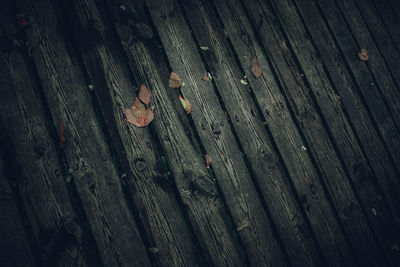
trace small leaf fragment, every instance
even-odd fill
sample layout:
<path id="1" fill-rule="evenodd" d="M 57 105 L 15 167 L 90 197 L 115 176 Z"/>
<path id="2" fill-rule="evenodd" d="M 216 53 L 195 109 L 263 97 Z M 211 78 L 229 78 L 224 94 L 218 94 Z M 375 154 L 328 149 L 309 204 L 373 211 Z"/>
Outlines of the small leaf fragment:
<path id="1" fill-rule="evenodd" d="M 307 151 L 307 148 L 303 145 L 301 146 L 302 150 Z"/>
<path id="2" fill-rule="evenodd" d="M 372 207 L 371 211 L 374 216 L 377 216 L 377 211 L 373 208 Z"/>
<path id="3" fill-rule="evenodd" d="M 240 231 L 245 228 L 249 227 L 250 223 L 249 219 L 247 218 L 244 219 L 244 220 L 237 224 L 236 230 L 239 231 Z"/>
<path id="4" fill-rule="evenodd" d="M 142 84 L 140 88 L 138 97 L 141 101 L 147 105 L 148 104 L 149 104 L 151 96 L 151 94 L 149 90 L 146 85 Z"/>
<path id="5" fill-rule="evenodd" d="M 17 23 L 21 28 L 24 28 L 28 26 L 29 25 L 27 21 L 25 19 L 25 14 L 21 13 L 17 13 L 16 15 Z"/>
<path id="6" fill-rule="evenodd" d="M 207 75 L 206 75 L 201 78 L 205 81 L 211 81 L 210 77 Z"/>
<path id="7" fill-rule="evenodd" d="M 358 54 L 358 55 L 360 59 L 360 60 L 365 61 L 367 61 L 369 59 L 368 54 L 368 50 L 367 50 L 364 48 L 362 48 Z"/>
<path id="8" fill-rule="evenodd" d="M 68 175 L 66 178 L 66 182 L 69 183 L 70 183 L 72 179 L 72 175 Z"/>
<path id="9" fill-rule="evenodd" d="M 211 162 L 212 164 L 211 157 L 207 154 L 204 156 L 207 168 L 210 168 Z"/>
<path id="10" fill-rule="evenodd" d="M 60 126 L 59 129 L 59 143 L 62 150 L 64 146 L 64 144 L 66 141 L 66 139 L 64 135 L 64 131 L 65 125 L 64 121 L 63 121 Z"/>
<path id="11" fill-rule="evenodd" d="M 155 254 L 159 253 L 159 249 L 155 247 L 151 247 L 150 249 L 149 247 L 149 251 L 153 253 L 154 254 Z"/>
<path id="12" fill-rule="evenodd" d="M 205 46 L 200 46 L 200 49 L 205 50 L 209 50 L 209 47 Z"/>
<path id="13" fill-rule="evenodd" d="M 177 74 L 173 72 L 171 72 L 169 79 L 169 86 L 173 88 L 178 88 L 184 85 L 178 75 L 179 74 Z"/>
<path id="14" fill-rule="evenodd" d="M 241 78 L 240 83 L 243 85 L 247 85 L 248 84 L 246 80 L 242 79 Z"/>
<path id="15" fill-rule="evenodd" d="M 251 61 L 251 70 L 252 72 L 255 77 L 255 78 L 259 78 L 262 74 L 262 69 L 260 64 L 256 58 L 253 58 Z"/>
<path id="16" fill-rule="evenodd" d="M 179 94 L 179 99 L 185 111 L 186 111 L 186 115 L 191 113 L 192 107 L 191 103 L 190 102 L 187 98 L 185 98 L 180 95 Z"/>

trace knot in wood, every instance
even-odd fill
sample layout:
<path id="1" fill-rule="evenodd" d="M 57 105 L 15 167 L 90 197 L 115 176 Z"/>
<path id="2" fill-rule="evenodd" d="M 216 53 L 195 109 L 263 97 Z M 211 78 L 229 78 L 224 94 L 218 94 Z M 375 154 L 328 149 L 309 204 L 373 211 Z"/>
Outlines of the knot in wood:
<path id="1" fill-rule="evenodd" d="M 216 123 L 214 123 L 211 125 L 212 131 L 213 133 L 217 135 L 221 134 L 221 131 L 220 124 Z"/>
<path id="2" fill-rule="evenodd" d="M 48 150 L 49 144 L 46 139 L 40 138 L 39 138 L 35 140 L 34 149 L 35 152 L 37 156 L 41 157 L 46 154 L 47 150 Z"/>
<path id="3" fill-rule="evenodd" d="M 136 159 L 134 163 L 137 170 L 140 171 L 144 171 L 146 168 L 146 162 L 143 158 L 139 158 L 137 159 Z"/>
<path id="4" fill-rule="evenodd" d="M 89 187 L 93 186 L 94 184 L 95 186 L 95 178 L 93 173 L 91 172 L 86 173 L 83 177 L 83 180 L 85 184 Z"/>

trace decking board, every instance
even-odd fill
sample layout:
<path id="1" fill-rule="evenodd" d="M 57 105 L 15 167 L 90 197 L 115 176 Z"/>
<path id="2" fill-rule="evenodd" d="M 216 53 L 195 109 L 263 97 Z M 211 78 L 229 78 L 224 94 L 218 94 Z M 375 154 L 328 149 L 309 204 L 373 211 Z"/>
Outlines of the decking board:
<path id="1" fill-rule="evenodd" d="M 7 200 L 2 202 L 1 224 L 10 230 L 1 246 L 11 245 L 12 253 L 0 261 L 0 265 L 9 264 L 11 259 L 29 266 L 356 266 L 397 266 L 400 262 L 400 180 L 400 82 L 398 65 L 400 12 L 398 0 L 311 0 L 223 1 L 201 0 L 103 0 L 40 0 L 9 0 L 2 4 L 0 23 L 0 86 L 1 172 Z M 141 84 L 145 84 L 152 94 L 150 105 L 155 105 L 155 119 L 147 126 L 140 129 L 127 122 L 120 108 L 131 106 Z M 170 89 L 168 79 L 171 71 L 176 72 L 186 85 Z M 191 113 L 186 115 L 178 96 L 188 97 L 192 105 Z M 362 62 L 357 54 L 362 47 L 369 51 L 369 61 Z M 256 60 L 263 71 L 259 78 L 255 77 L 251 68 Z M 66 143 L 59 140 L 61 123 L 65 124 Z M 212 159 L 207 167 L 205 155 Z M 24 257 L 15 257 L 25 251 Z"/>

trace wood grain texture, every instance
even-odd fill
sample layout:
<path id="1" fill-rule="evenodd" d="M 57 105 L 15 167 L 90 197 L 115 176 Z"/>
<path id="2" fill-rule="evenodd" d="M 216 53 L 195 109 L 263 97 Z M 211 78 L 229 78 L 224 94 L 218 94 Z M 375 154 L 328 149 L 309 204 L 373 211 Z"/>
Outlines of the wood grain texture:
<path id="1" fill-rule="evenodd" d="M 299 96 L 293 98 L 297 105 L 297 110 L 301 110 L 296 114 L 301 122 L 300 126 L 309 142 L 310 150 L 320 171 L 345 230 L 360 260 L 365 263 L 374 261 L 378 264 L 383 264 L 384 260 L 381 255 L 374 236 L 351 185 L 348 180 L 348 173 L 341 162 L 351 162 L 352 166 L 365 160 L 362 151 L 359 147 L 355 136 L 345 114 L 340 107 L 335 91 L 330 82 L 312 44 L 305 39 L 306 32 L 303 25 L 290 1 L 272 1 L 273 10 L 280 19 L 275 22 L 264 16 L 267 20 L 258 28 L 265 47 L 271 42 L 272 32 L 276 32 L 275 37 L 282 43 L 281 49 L 287 51 L 282 54 L 291 65 L 297 79 L 304 77 L 304 85 L 299 88 L 303 90 L 303 95 L 308 95 L 309 100 L 305 99 L 301 100 Z M 300 112 L 309 109 L 310 105 L 306 104 L 310 100 L 317 105 L 316 111 L 321 113 L 321 119 L 317 118 L 312 120 L 299 118 Z M 260 2 L 257 6 L 255 1 L 249 1 L 247 6 L 255 24 L 260 15 L 261 10 L 272 7 Z M 371 254 L 370 259 L 366 258 L 365 253 Z M 358 242 L 363 239 L 363 246 Z M 298 60 L 298 66 L 295 65 Z M 339 159 L 337 152 L 341 157 Z"/>
<path id="2" fill-rule="evenodd" d="M 395 253 L 389 249 L 395 240 L 399 239 L 398 226 L 399 210 L 397 197 L 398 199 L 399 195 L 396 189 L 398 182 L 398 174 L 390 160 L 390 158 L 373 124 L 358 92 L 358 88 L 352 79 L 343 57 L 335 45 L 334 41 L 331 37 L 322 17 L 320 16 L 316 5 L 311 2 L 306 3 L 301 1 L 296 1 L 297 7 L 307 26 L 310 36 L 319 52 L 326 68 L 327 69 L 340 97 L 340 100 L 350 119 L 354 130 L 357 134 L 361 146 L 368 160 L 367 165 L 350 165 L 346 159 L 344 162 L 348 169 L 355 189 L 374 229 L 377 233 L 382 245 L 387 253 L 392 254 L 391 257 L 397 257 Z M 372 209 L 378 212 L 379 216 L 375 215 Z"/>
<path id="3" fill-rule="evenodd" d="M 169 73 L 155 38 L 155 33 L 145 34 L 145 29 L 150 26 L 142 5 L 138 3 L 134 5 L 128 1 L 123 1 L 123 5 L 128 11 L 121 10 L 119 1 L 108 1 L 107 6 L 112 15 L 117 32 L 136 80 L 147 85 L 151 89 L 153 102 L 156 106 L 156 117 L 150 126 L 156 133 L 165 154 L 172 175 L 168 178 L 173 179 L 193 229 L 201 248 L 202 255 L 208 265 L 223 266 L 240 266 L 244 264 L 244 256 L 239 250 L 239 245 L 233 234 L 233 230 L 228 224 L 228 216 L 224 209 L 222 201 L 217 188 L 208 173 L 202 156 L 197 150 L 197 144 L 188 136 L 183 116 L 183 110 L 177 96 L 172 89 L 167 87 Z M 165 183 L 164 178 L 159 180 L 160 184 Z M 142 25 L 142 30 L 138 29 L 137 25 Z"/>
<path id="4" fill-rule="evenodd" d="M 150 262 L 138 231 L 136 224 L 128 207 L 122 191 L 118 175 L 111 160 L 108 146 L 105 141 L 91 104 L 91 99 L 72 50 L 67 50 L 64 41 L 57 31 L 57 19 L 49 1 L 32 2 L 28 1 L 17 1 L 18 9 L 25 14 L 29 14 L 30 27 L 26 30 L 26 35 L 54 125 L 59 125 L 65 121 L 65 137 L 67 141 L 64 146 L 65 160 L 72 172 L 71 182 L 75 185 L 81 201 L 104 265 L 109 266 L 129 266 L 133 263 L 143 266 L 149 266 Z"/>
<path id="5" fill-rule="evenodd" d="M 240 84 L 241 72 L 227 43 L 221 26 L 217 21 L 217 14 L 213 13 L 211 6 L 197 1 L 183 1 L 182 3 L 186 12 L 186 16 L 190 22 L 191 27 L 199 45 L 208 47 L 208 50 L 203 50 L 203 58 L 211 72 L 212 80 L 215 84 L 230 118 L 229 122 L 233 125 L 256 179 L 259 188 L 266 202 L 281 239 L 293 266 L 309 266 L 322 264 L 322 260 L 312 240 L 312 234 L 301 209 L 288 182 L 289 177 L 285 173 L 261 120 L 247 86 Z"/>
<path id="6" fill-rule="evenodd" d="M 399 51 L 400 49 L 400 21 L 399 17 L 396 16 L 395 12 L 390 4 L 388 0 L 377 1 L 375 0 L 370 0 L 370 5 L 374 6 L 374 7 L 380 18 L 385 25 L 386 29 L 389 33 L 394 43 L 394 45 Z"/>
<path id="7" fill-rule="evenodd" d="M 351 69 L 353 76 L 356 81 L 360 92 L 363 97 L 372 117 L 377 125 L 380 133 L 392 157 L 396 164 L 397 168 L 400 166 L 399 131 L 381 93 L 380 87 L 377 86 L 377 82 L 374 77 L 370 73 L 366 64 L 362 62 L 355 56 L 354 51 L 358 51 L 360 48 L 354 38 L 349 38 L 352 34 L 342 16 L 341 16 L 337 6 L 333 1 L 317 1 L 320 8 L 321 12 L 325 18 L 327 23 L 331 30 L 331 33 L 337 42 L 337 44 L 344 56 L 348 65 Z"/>
<path id="8" fill-rule="evenodd" d="M 329 265 L 354 265 L 354 259 L 349 245 L 321 184 L 318 173 L 314 166 L 309 154 L 305 150 L 307 145 L 304 141 L 293 120 L 288 104 L 292 104 L 293 109 L 297 110 L 296 105 L 287 102 L 286 96 L 280 90 L 279 82 L 283 83 L 285 90 L 301 87 L 301 83 L 296 80 L 284 81 L 283 77 L 292 77 L 292 70 L 286 68 L 286 61 L 276 56 L 270 60 L 277 60 L 273 65 L 274 69 L 270 68 L 268 59 L 264 57 L 264 52 L 256 40 L 255 35 L 244 11 L 237 1 L 231 1 L 224 4 L 216 2 L 217 10 L 221 17 L 229 39 L 233 46 L 242 65 L 247 76 L 258 103 L 264 114 L 267 124 L 291 176 L 293 184 L 311 224 L 313 230 L 323 253 Z M 250 60 L 256 57 L 263 68 L 263 75 L 256 80 L 250 72 Z M 316 112 L 307 107 L 302 113 L 304 118 L 312 118 L 316 117 Z M 278 46 L 282 43 L 275 41 L 270 41 L 268 47 Z M 279 71 L 277 82 L 274 71 Z M 283 66 L 279 70 L 277 66 Z M 276 53 L 271 55 L 280 55 Z"/>
<path id="9" fill-rule="evenodd" d="M 32 231 L 32 241 L 40 254 L 35 256 L 44 264 L 62 266 L 86 266 L 85 256 L 82 247 L 82 230 L 76 219 L 76 215 L 73 209 L 57 157 L 57 153 L 51 138 L 47 132 L 46 121 L 41 103 L 35 94 L 34 83 L 21 53 L 22 49 L 12 45 L 12 39 L 21 37 L 14 24 L 11 7 L 5 3 L 2 6 L 1 22 L 5 30 L 3 48 L 8 44 L 8 50 L 3 50 L 0 56 L 0 73 L 3 86 L 1 90 L 0 105 L 2 128 L 7 148 L 7 156 L 10 163 L 8 167 L 20 195 L 23 207 L 28 221 L 24 222 Z M 20 259 L 24 259 L 23 254 Z"/>
<path id="10" fill-rule="evenodd" d="M 135 89 L 131 84 L 128 74 L 122 61 L 122 56 L 112 38 L 112 33 L 107 20 L 103 22 L 94 1 L 87 1 L 73 1 L 73 5 L 67 3 L 64 9 L 71 19 L 69 25 L 75 25 L 72 32 L 78 43 L 81 36 L 90 30 L 92 20 L 97 27 L 100 38 L 95 43 L 88 43 L 87 47 L 81 46 L 81 55 L 94 87 L 94 93 L 97 98 L 106 121 L 106 125 L 110 132 L 121 162 L 125 162 L 125 170 L 128 174 L 126 180 L 131 192 L 131 196 L 138 211 L 146 233 L 147 239 L 151 242 L 149 246 L 160 250 L 153 256 L 155 264 L 161 266 L 195 266 L 199 263 L 196 254 L 196 248 L 193 243 L 183 215 L 175 196 L 174 191 L 167 181 L 168 177 L 163 168 L 158 156 L 160 154 L 148 128 L 138 128 L 128 124 L 124 119 L 120 107 L 130 107 L 135 96 Z M 161 184 L 160 180 L 167 180 Z"/>
<path id="11" fill-rule="evenodd" d="M 219 104 L 218 99 L 210 83 L 206 83 L 201 79 L 206 71 L 177 3 L 173 1 L 147 1 L 148 7 L 164 46 L 173 71 L 178 74 L 186 85 L 181 88 L 183 95 L 191 101 L 193 106 L 191 114 L 196 128 L 207 153 L 212 159 L 217 182 L 221 189 L 236 226 L 246 219 L 250 220 L 250 226 L 238 232 L 248 253 L 250 263 L 257 266 L 284 265 L 285 263 L 276 240 L 272 234 L 269 222 L 250 176 L 230 128 L 225 123 L 225 115 Z"/>

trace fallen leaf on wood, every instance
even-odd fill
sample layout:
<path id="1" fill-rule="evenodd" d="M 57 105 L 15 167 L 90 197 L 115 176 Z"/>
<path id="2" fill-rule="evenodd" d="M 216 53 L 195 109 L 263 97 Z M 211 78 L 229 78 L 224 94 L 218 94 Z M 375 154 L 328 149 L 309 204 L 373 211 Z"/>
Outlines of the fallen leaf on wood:
<path id="1" fill-rule="evenodd" d="M 59 129 L 59 143 L 61 148 L 63 148 L 64 144 L 66 141 L 66 139 L 64 135 L 64 129 L 65 125 L 64 121 L 63 121 L 60 126 Z"/>
<path id="2" fill-rule="evenodd" d="M 24 28 L 28 26 L 29 25 L 25 19 L 25 15 L 22 13 L 18 13 L 16 14 L 17 24 L 22 28 Z"/>
<path id="3" fill-rule="evenodd" d="M 206 75 L 201 78 L 205 81 L 211 81 L 211 78 L 207 75 Z"/>
<path id="4" fill-rule="evenodd" d="M 149 247 L 149 251 L 153 253 L 154 254 L 155 254 L 159 253 L 159 249 L 155 247 L 151 247 L 150 249 Z"/>
<path id="5" fill-rule="evenodd" d="M 250 223 L 249 219 L 247 218 L 244 219 L 244 220 L 237 224 L 236 230 L 239 231 L 240 231 L 245 228 L 249 227 Z"/>
<path id="6" fill-rule="evenodd" d="M 251 70 L 253 74 L 256 78 L 259 78 L 260 77 L 262 73 L 262 69 L 260 64 L 256 58 L 253 58 L 251 62 Z"/>
<path id="7" fill-rule="evenodd" d="M 367 50 L 364 48 L 362 48 L 358 54 L 358 55 L 360 59 L 360 60 L 365 61 L 367 61 L 369 59 L 368 54 L 368 50 Z"/>
<path id="8" fill-rule="evenodd" d="M 179 77 L 176 73 L 172 72 L 171 72 L 169 80 L 169 86 L 173 88 L 178 88 L 184 85 Z"/>
<path id="9" fill-rule="evenodd" d="M 180 95 L 179 94 L 179 99 L 185 111 L 186 111 L 186 115 L 191 113 L 192 107 L 191 103 L 190 102 L 187 98 L 185 98 Z"/>
<path id="10" fill-rule="evenodd" d="M 209 47 L 205 46 L 200 46 L 200 49 L 205 50 L 209 50 Z"/>
<path id="11" fill-rule="evenodd" d="M 140 101 L 138 97 L 136 97 L 132 106 L 130 109 L 120 107 L 126 116 L 125 120 L 138 127 L 144 127 L 148 125 L 154 118 L 154 106 L 150 107 L 151 108 L 146 108 L 144 104 L 140 102 Z"/>
<path id="12" fill-rule="evenodd" d="M 246 80 L 242 79 L 240 81 L 241 84 L 246 85 L 248 84 Z"/>
<path id="13" fill-rule="evenodd" d="M 212 162 L 211 159 L 211 157 L 207 154 L 204 156 L 207 168 L 209 168 Z"/>
<path id="14" fill-rule="evenodd" d="M 149 89 L 143 84 L 142 84 L 139 91 L 139 95 L 138 96 L 141 101 L 145 104 L 149 104 L 151 96 Z"/>

